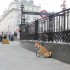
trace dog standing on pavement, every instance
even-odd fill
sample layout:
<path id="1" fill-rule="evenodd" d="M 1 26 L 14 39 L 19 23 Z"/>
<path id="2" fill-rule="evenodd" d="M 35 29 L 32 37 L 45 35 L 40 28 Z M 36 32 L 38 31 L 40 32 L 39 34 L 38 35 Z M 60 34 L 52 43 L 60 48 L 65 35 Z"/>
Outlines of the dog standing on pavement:
<path id="1" fill-rule="evenodd" d="M 42 56 L 46 58 L 48 58 L 52 56 L 52 54 L 48 49 L 43 46 L 38 42 L 37 43 L 36 41 L 35 46 L 37 50 L 36 56 L 38 57 Z"/>

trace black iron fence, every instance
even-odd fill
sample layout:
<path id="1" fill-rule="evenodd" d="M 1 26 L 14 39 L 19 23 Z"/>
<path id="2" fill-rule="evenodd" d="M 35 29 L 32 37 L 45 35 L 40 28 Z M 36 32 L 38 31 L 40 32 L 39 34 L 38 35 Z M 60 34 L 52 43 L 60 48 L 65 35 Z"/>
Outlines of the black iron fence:
<path id="1" fill-rule="evenodd" d="M 69 9 L 56 13 L 54 13 L 48 16 L 47 18 L 43 19 L 39 19 L 34 21 L 34 22 L 27 24 L 26 25 L 25 29 L 23 33 L 23 37 L 25 37 L 22 39 L 31 40 L 38 40 L 49 41 L 53 41 L 51 42 L 55 41 L 58 42 L 56 41 L 68 42 L 66 43 L 70 42 L 70 9 Z"/>

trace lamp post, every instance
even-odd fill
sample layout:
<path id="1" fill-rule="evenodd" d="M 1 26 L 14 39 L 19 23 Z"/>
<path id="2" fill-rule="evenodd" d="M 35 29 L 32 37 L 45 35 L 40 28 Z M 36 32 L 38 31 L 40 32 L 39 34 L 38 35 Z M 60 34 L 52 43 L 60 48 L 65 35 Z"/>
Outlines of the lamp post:
<path id="1" fill-rule="evenodd" d="M 22 3 L 20 7 L 21 9 L 21 19 L 20 30 L 20 40 L 24 39 L 23 38 L 23 31 L 25 28 L 24 27 L 26 18 L 25 20 L 25 16 L 24 12 L 23 8 L 24 10 L 24 5 Z M 23 28 L 24 28 L 24 29 L 23 30 Z"/>
<path id="2" fill-rule="evenodd" d="M 24 5 L 22 3 L 20 9 L 21 7 L 21 24 L 25 24 L 25 19 L 26 21 L 25 17 L 24 12 L 23 8 L 24 10 Z"/>

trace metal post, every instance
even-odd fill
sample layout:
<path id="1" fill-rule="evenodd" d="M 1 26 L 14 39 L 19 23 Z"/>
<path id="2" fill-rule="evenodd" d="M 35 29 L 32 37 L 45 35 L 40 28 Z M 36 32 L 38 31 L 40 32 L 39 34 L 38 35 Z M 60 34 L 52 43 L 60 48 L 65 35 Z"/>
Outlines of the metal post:
<path id="1" fill-rule="evenodd" d="M 60 14 L 59 16 L 59 33 L 60 31 Z"/>
<path id="2" fill-rule="evenodd" d="M 21 19 L 20 30 L 21 30 L 20 33 L 20 38 L 22 41 L 23 37 L 23 27 L 25 23 L 25 17 L 24 12 L 23 8 L 24 10 L 24 5 L 23 4 L 20 6 L 21 10 Z"/>
<path id="3" fill-rule="evenodd" d="M 44 18 L 44 32 L 46 32 L 46 20 Z"/>
<path id="4" fill-rule="evenodd" d="M 22 23 L 22 19 L 23 11 L 24 5 L 22 4 L 20 8 L 21 8 L 21 25 Z"/>
<path id="5" fill-rule="evenodd" d="M 64 30 L 65 32 L 65 28 L 66 22 L 65 23 L 66 18 L 65 11 L 64 13 Z"/>
<path id="6" fill-rule="evenodd" d="M 38 40 L 38 22 L 39 24 L 38 20 L 39 19 L 35 20 L 35 40 Z"/>
<path id="7" fill-rule="evenodd" d="M 69 11 L 67 11 L 67 30 L 68 30 L 69 18 Z"/>

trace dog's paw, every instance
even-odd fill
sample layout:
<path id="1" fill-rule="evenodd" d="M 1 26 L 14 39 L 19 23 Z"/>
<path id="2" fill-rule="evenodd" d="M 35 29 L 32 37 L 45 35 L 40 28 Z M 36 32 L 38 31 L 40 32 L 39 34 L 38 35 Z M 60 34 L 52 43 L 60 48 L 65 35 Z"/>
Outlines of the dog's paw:
<path id="1" fill-rule="evenodd" d="M 41 57 L 40 56 L 37 52 L 36 55 L 37 57 Z"/>

